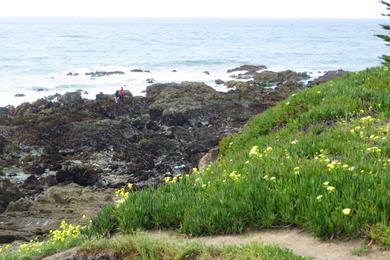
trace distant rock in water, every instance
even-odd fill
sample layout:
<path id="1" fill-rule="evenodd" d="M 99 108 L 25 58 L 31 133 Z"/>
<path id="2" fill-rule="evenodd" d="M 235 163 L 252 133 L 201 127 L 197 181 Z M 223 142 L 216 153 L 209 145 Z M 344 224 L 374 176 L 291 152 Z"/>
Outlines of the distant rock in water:
<path id="1" fill-rule="evenodd" d="M 21 93 L 17 93 L 19 94 L 15 94 L 14 97 L 25 97 L 25 94 Z"/>
<path id="2" fill-rule="evenodd" d="M 142 72 L 146 73 L 150 73 L 150 70 L 135 69 L 133 69 L 129 72 L 141 73 Z"/>
<path id="3" fill-rule="evenodd" d="M 48 89 L 43 87 L 33 87 L 32 90 L 38 92 L 48 91 Z"/>
<path id="4" fill-rule="evenodd" d="M 319 77 L 313 81 L 308 82 L 308 85 L 309 87 L 318 85 L 335 79 L 344 75 L 349 72 L 340 69 L 339 70 L 329 71 L 327 71 L 324 75 Z"/>
<path id="5" fill-rule="evenodd" d="M 146 79 L 146 81 L 148 84 L 152 84 L 156 83 L 156 80 L 152 78 L 148 78 L 150 79 Z"/>
<path id="6" fill-rule="evenodd" d="M 211 72 L 207 71 L 202 72 L 207 75 L 210 75 L 210 73 Z"/>
<path id="7" fill-rule="evenodd" d="M 237 72 L 239 71 L 256 72 L 260 70 L 263 70 L 268 68 L 264 65 L 242 65 L 242 66 L 227 70 L 227 73 Z"/>
<path id="8" fill-rule="evenodd" d="M 170 72 L 175 72 L 173 73 L 177 72 L 179 72 L 175 69 Z"/>
<path id="9" fill-rule="evenodd" d="M 97 77 L 109 76 L 114 75 L 121 75 L 125 74 L 124 72 L 120 71 L 113 71 L 109 72 L 101 71 L 95 71 L 97 72 L 93 72 L 85 73 L 86 76 Z"/>
<path id="10" fill-rule="evenodd" d="M 215 80 L 215 82 L 217 85 L 221 85 L 225 83 L 223 80 L 219 79 Z"/>
<path id="11" fill-rule="evenodd" d="M 65 75 L 70 76 L 77 76 L 80 74 L 76 73 L 74 73 L 70 72 Z"/>

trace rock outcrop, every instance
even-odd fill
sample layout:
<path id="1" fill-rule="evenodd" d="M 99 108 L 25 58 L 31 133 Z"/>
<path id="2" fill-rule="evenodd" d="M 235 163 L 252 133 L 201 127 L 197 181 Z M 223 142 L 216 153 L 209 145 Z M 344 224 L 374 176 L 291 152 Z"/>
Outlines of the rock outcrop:
<path id="1" fill-rule="evenodd" d="M 95 100 L 83 100 L 79 91 L 57 96 L 53 99 L 40 99 L 33 103 L 25 103 L 11 110 L 4 109 L 4 116 L 0 116 L 0 170 L 12 167 L 23 173 L 23 179 L 6 176 L 1 177 L 13 181 L 16 189 L 1 191 L 4 196 L 4 205 L 0 205 L 5 212 L 0 215 L 0 241 L 29 238 L 33 236 L 44 234 L 47 230 L 56 226 L 61 218 L 73 220 L 86 208 L 92 212 L 112 201 L 102 195 L 114 194 L 112 190 L 131 182 L 137 190 L 150 185 L 161 185 L 165 177 L 177 176 L 188 172 L 198 165 L 199 160 L 225 136 L 239 132 L 248 119 L 282 100 L 303 87 L 297 80 L 301 75 L 291 72 L 266 76 L 260 72 L 261 80 L 274 81 L 279 82 L 276 88 L 264 88 L 255 80 L 244 82 L 240 81 L 229 83 L 236 88 L 226 93 L 219 92 L 203 83 L 187 82 L 150 85 L 146 91 L 146 97 L 133 97 L 129 91 L 122 102 L 116 103 L 112 95 L 98 94 Z"/>

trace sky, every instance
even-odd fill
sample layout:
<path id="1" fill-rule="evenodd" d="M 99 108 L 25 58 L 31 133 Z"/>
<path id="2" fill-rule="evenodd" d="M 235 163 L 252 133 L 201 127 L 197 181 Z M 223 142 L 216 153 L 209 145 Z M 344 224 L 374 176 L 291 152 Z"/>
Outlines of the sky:
<path id="1" fill-rule="evenodd" d="M 127 17 L 262 17 L 266 18 L 271 17 L 284 17 L 288 18 L 292 17 L 313 18 L 380 18 L 380 14 L 385 11 L 384 6 L 377 2 L 379 0 L 1 0 L 0 16 L 62 16 Z"/>

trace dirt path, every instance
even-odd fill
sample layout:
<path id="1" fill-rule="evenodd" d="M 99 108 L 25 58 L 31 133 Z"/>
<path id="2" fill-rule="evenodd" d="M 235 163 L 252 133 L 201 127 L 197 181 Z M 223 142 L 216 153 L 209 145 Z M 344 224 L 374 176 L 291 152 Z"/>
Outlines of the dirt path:
<path id="1" fill-rule="evenodd" d="M 247 244 L 252 242 L 256 242 L 267 245 L 275 245 L 292 250 L 294 254 L 301 256 L 306 256 L 311 257 L 315 260 L 364 260 L 368 259 L 383 260 L 390 260 L 390 251 L 383 251 L 375 246 L 371 246 L 369 252 L 363 256 L 352 255 L 352 251 L 360 248 L 364 245 L 364 241 L 360 240 L 344 241 L 322 241 L 305 232 L 295 229 L 282 229 L 280 230 L 268 230 L 252 232 L 238 235 L 227 235 L 193 238 L 187 238 L 183 235 L 175 232 L 159 231 L 154 231 L 146 232 L 147 235 L 153 238 L 177 241 L 200 242 L 206 245 L 213 246 L 234 245 Z M 77 249 L 71 249 L 71 250 L 44 259 L 47 260 L 73 259 L 73 255 L 77 254 Z"/>
<path id="2" fill-rule="evenodd" d="M 316 260 L 363 260 L 367 259 L 384 260 L 390 260 L 390 251 L 383 251 L 376 247 L 371 245 L 369 253 L 364 256 L 358 256 L 352 255 L 352 251 L 362 247 L 364 245 L 364 241 L 360 240 L 346 241 L 322 241 L 305 232 L 302 232 L 297 229 L 283 229 L 281 230 L 270 230 L 260 231 L 236 235 L 229 235 L 206 237 L 186 239 L 189 241 L 196 241 L 201 242 L 207 245 L 217 246 L 226 245 L 232 245 L 245 244 L 253 242 L 258 242 L 267 245 L 277 245 L 283 248 L 287 248 L 293 251 L 297 255 L 311 257 Z M 147 232 L 152 236 L 158 238 L 183 237 L 182 235 L 174 233 L 164 232 Z"/>

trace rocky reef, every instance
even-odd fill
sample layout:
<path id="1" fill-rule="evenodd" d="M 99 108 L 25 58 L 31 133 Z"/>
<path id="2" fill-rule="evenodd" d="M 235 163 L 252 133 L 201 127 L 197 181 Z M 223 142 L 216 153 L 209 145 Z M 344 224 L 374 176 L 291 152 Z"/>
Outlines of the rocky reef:
<path id="1" fill-rule="evenodd" d="M 93 216 L 102 206 L 113 202 L 113 190 L 130 182 L 134 184 L 135 189 L 141 189 L 149 185 L 161 185 L 165 176 L 173 177 L 189 172 L 210 149 L 215 148 L 222 137 L 239 132 L 248 119 L 284 99 L 305 86 L 301 81 L 308 75 L 289 71 L 281 72 L 257 71 L 266 67 L 260 66 L 243 66 L 232 71 L 247 69 L 252 78 L 248 81 L 230 81 L 224 84 L 235 88 L 226 93 L 219 92 L 203 83 L 187 82 L 150 85 L 147 89 L 145 97 L 133 96 L 128 91 L 123 102 L 116 103 L 113 95 L 99 94 L 94 101 L 82 99 L 80 92 L 72 92 L 57 97 L 55 101 L 48 99 L 40 99 L 33 103 L 24 103 L 17 107 L 0 108 L 0 243 L 11 242 L 15 240 L 26 240 L 38 235 L 44 235 L 49 229 L 57 226 L 61 219 L 78 221 L 82 215 Z M 263 87 L 271 83 L 275 85 L 272 89 Z"/>

